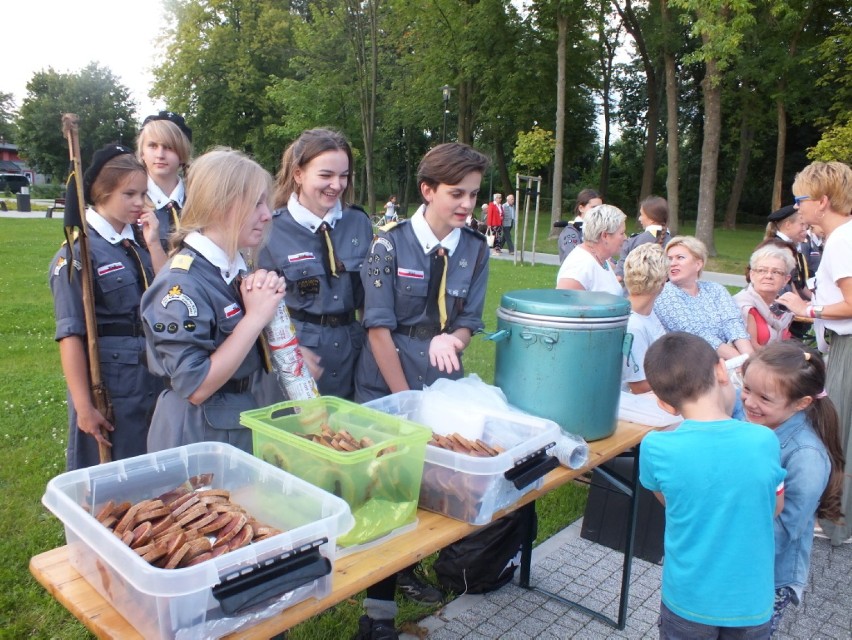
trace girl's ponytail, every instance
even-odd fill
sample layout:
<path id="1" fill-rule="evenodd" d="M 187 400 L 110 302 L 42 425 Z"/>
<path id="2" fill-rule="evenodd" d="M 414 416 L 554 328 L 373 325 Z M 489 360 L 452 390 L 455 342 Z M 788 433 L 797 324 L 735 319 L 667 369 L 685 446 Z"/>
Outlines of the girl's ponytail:
<path id="1" fill-rule="evenodd" d="M 842 503 L 841 498 L 843 485 L 845 460 L 839 436 L 840 430 L 839 418 L 833 401 L 822 393 L 816 395 L 813 401 L 807 409 L 806 414 L 816 433 L 825 446 L 828 454 L 831 468 L 827 485 L 821 497 L 817 512 L 819 518 L 835 522 L 840 521 L 844 515 L 841 510 Z"/>

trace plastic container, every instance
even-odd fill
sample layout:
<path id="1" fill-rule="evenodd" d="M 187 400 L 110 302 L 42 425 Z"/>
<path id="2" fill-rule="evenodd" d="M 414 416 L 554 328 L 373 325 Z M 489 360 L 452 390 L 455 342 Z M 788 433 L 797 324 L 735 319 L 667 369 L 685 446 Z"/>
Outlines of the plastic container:
<path id="1" fill-rule="evenodd" d="M 511 404 L 531 413 L 557 422 L 565 431 L 591 441 L 611 436 L 616 427 L 624 352 L 628 352 L 632 339 L 625 336 L 630 307 L 626 299 L 607 293 L 569 290 L 543 289 L 512 291 L 503 295 L 497 311 L 498 331 L 489 337 L 496 342 L 495 385 L 501 388 Z"/>
<path id="2" fill-rule="evenodd" d="M 350 507 L 356 523 L 349 533 L 338 538 L 340 548 L 360 546 L 392 533 L 416 521 L 416 513 L 422 475 L 426 444 L 431 437 L 431 431 L 419 425 L 336 397 L 328 396 L 304 400 L 285 402 L 259 409 L 242 412 L 240 423 L 253 431 L 254 455 L 344 499 Z M 346 430 L 357 440 L 368 437 L 374 444 L 355 451 L 341 452 L 311 441 L 297 434 L 320 433 L 323 424 L 335 432 Z"/>
<path id="3" fill-rule="evenodd" d="M 427 446 L 420 496 L 420 507 L 476 525 L 489 524 L 496 512 L 509 507 L 527 493 L 542 486 L 543 476 L 558 465 L 558 461 L 546 452 L 561 434 L 559 425 L 549 420 L 518 412 L 492 412 L 479 406 L 467 408 L 469 420 L 483 425 L 481 439 L 491 446 L 499 446 L 505 452 L 493 457 L 475 457 L 432 446 Z M 430 409 L 425 401 L 431 394 L 421 391 L 404 391 L 368 403 L 363 406 L 415 421 L 430 415 Z"/>
<path id="4" fill-rule="evenodd" d="M 344 501 L 229 445 L 221 443 L 198 443 L 62 474 L 49 482 L 42 503 L 64 523 L 71 565 L 145 638 L 216 638 L 273 615 L 309 597 L 322 598 L 330 593 L 336 538 L 352 526 L 352 515 Z M 134 502 L 158 496 L 201 473 L 213 473 L 212 487 L 230 490 L 231 499 L 259 521 L 280 529 L 284 532 L 188 568 L 162 569 L 151 566 L 92 516 L 109 500 Z"/>

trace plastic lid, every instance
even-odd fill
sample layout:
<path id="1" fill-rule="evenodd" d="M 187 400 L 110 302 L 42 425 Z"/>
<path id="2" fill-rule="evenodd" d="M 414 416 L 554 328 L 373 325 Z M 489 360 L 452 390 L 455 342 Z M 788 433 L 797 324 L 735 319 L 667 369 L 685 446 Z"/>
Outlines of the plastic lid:
<path id="1" fill-rule="evenodd" d="M 501 307 L 506 310 L 535 315 L 576 318 L 595 318 L 618 317 L 629 315 L 630 305 L 627 299 L 609 293 L 552 289 L 531 289 L 506 292 L 501 298 Z"/>

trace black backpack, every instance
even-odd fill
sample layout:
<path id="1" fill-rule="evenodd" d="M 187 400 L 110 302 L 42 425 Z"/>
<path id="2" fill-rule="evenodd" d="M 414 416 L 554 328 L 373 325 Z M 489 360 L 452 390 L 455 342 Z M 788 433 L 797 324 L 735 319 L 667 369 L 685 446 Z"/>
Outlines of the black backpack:
<path id="1" fill-rule="evenodd" d="M 445 589 L 456 594 L 471 593 L 476 594 L 489 592 L 498 589 L 511 580 L 520 562 L 520 551 L 524 536 L 523 520 L 520 511 L 514 511 L 482 529 L 442 549 L 433 567 L 439 582 Z"/>

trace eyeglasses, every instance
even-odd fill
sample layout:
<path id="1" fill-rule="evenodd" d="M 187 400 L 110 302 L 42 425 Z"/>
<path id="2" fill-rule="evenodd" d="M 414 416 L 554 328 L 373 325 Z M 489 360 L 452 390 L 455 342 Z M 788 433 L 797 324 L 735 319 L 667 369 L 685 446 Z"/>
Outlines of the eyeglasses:
<path id="1" fill-rule="evenodd" d="M 811 199 L 811 196 L 807 195 L 801 195 L 799 196 L 794 196 L 794 204 L 798 206 L 802 201 L 806 200 Z"/>
<path id="2" fill-rule="evenodd" d="M 787 273 L 781 270 L 777 269 L 773 269 L 762 267 L 751 269 L 751 273 L 759 276 L 763 276 L 770 275 L 773 277 L 783 277 L 788 275 Z"/>

